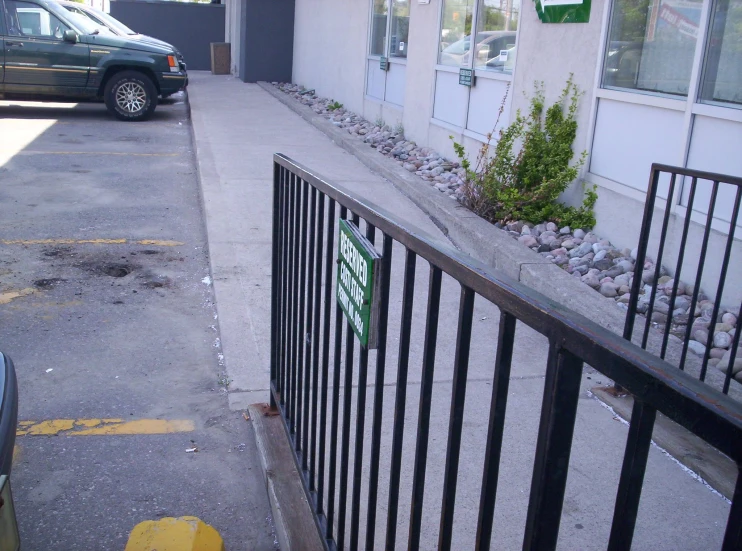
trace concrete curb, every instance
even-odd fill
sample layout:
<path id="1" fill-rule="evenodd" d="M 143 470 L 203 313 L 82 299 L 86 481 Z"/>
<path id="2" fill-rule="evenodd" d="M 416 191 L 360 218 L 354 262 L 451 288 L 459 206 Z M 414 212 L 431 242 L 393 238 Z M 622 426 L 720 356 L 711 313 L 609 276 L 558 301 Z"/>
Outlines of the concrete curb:
<path id="1" fill-rule="evenodd" d="M 267 404 L 254 404 L 247 407 L 254 428 L 260 463 L 266 482 L 266 487 L 280 549 L 285 550 L 323 551 L 324 548 L 291 451 L 289 441 L 286 437 L 282 419 L 277 412 L 272 412 Z"/>

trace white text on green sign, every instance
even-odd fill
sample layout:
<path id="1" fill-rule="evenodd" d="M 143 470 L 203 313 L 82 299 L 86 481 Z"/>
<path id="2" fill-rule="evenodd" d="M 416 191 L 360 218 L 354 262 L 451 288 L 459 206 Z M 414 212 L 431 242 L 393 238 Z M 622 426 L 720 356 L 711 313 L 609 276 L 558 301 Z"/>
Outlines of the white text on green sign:
<path id="1" fill-rule="evenodd" d="M 380 256 L 369 241 L 363 236 L 355 225 L 345 220 L 340 220 L 339 229 L 337 283 L 337 299 L 351 327 L 363 346 L 375 349 L 376 341 L 376 313 L 377 309 L 375 299 L 379 296 L 376 292 L 378 268 Z"/>

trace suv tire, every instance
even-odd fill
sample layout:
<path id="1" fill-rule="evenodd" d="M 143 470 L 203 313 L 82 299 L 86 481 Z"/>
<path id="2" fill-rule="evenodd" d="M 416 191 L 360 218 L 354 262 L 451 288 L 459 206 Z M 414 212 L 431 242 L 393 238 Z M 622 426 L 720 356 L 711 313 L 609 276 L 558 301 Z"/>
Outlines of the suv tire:
<path id="1" fill-rule="evenodd" d="M 157 105 L 157 90 L 149 77 L 138 71 L 127 70 L 117 73 L 107 82 L 104 92 L 104 101 L 109 111 L 117 118 L 124 121 L 143 121 L 150 117 Z"/>

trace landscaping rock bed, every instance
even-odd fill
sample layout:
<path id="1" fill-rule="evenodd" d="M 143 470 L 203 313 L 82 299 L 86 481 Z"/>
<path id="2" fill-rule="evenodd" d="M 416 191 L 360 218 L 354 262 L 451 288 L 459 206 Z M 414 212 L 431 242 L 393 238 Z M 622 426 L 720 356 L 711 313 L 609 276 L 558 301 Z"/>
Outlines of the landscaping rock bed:
<path id="1" fill-rule="evenodd" d="M 630 291 L 633 281 L 637 251 L 626 248 L 620 249 L 591 232 L 567 227 L 558 227 L 553 221 L 536 225 L 520 221 L 510 223 L 495 225 L 523 244 L 557 265 L 602 295 L 615 300 L 618 306 L 626 309 L 630 299 Z M 273 82 L 274 86 L 329 120 L 336 126 L 359 138 L 382 154 L 393 159 L 406 170 L 417 175 L 437 190 L 466 205 L 463 186 L 466 173 L 460 163 L 447 160 L 430 148 L 418 146 L 415 142 L 405 139 L 402 126 L 393 128 L 379 120 L 373 123 L 345 109 L 333 100 L 321 97 L 299 85 Z M 689 315 L 694 288 L 681 281 L 678 285 L 673 312 L 668 311 L 674 282 L 663 265 L 660 270 L 660 277 L 655 281 L 656 268 L 652 259 L 647 258 L 642 269 L 642 284 L 637 309 L 639 314 L 648 313 L 653 287 L 656 291 L 651 317 L 652 324 L 663 332 L 669 316 L 671 320 L 670 333 L 684 340 L 688 324 L 691 324 L 689 350 L 701 357 L 705 354 L 708 335 L 712 325 L 713 302 L 700 291 L 692 320 Z M 710 352 L 709 364 L 724 372 L 728 369 L 735 333 L 738 323 L 736 309 L 720 307 L 717 319 L 713 321 L 713 346 Z M 736 352 L 733 370 L 736 379 L 742 382 L 742 347 Z"/>

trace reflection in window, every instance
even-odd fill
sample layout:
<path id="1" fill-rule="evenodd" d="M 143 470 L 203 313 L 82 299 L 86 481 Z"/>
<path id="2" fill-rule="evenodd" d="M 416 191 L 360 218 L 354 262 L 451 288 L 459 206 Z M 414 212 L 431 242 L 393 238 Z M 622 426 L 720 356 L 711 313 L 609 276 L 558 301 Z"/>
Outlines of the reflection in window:
<path id="1" fill-rule="evenodd" d="M 39 5 L 21 1 L 9 1 L 5 3 L 7 8 L 6 17 L 6 22 L 8 26 L 8 34 L 14 36 L 22 35 L 61 39 L 64 31 L 70 29 L 55 16 Z"/>
<path id="2" fill-rule="evenodd" d="M 407 57 L 408 45 L 410 5 L 410 0 L 392 0 L 391 34 L 390 53 L 390 57 Z"/>
<path id="3" fill-rule="evenodd" d="M 705 103 L 718 103 L 742 105 L 742 0 L 719 0 L 713 8 L 712 19 L 708 41 L 701 97 L 701 101 Z"/>
<path id="4" fill-rule="evenodd" d="M 629 89 L 683 96 L 687 96 L 697 37 L 699 30 L 702 0 L 615 0 L 613 4 L 603 76 L 603 87 Z"/>
<path id="5" fill-rule="evenodd" d="M 477 15 L 477 30 L 474 63 L 475 68 L 511 73 L 514 65 L 516 36 L 520 0 L 481 0 Z"/>
<path id="6" fill-rule="evenodd" d="M 441 65 L 458 66 L 465 66 L 469 64 L 469 51 L 471 46 L 472 12 L 474 0 L 443 0 L 440 41 L 440 54 L 439 61 Z"/>
<path id="7" fill-rule="evenodd" d="M 370 55 L 386 56 L 385 48 L 387 24 L 387 19 L 388 7 L 387 0 L 373 0 L 373 9 L 371 26 Z"/>

